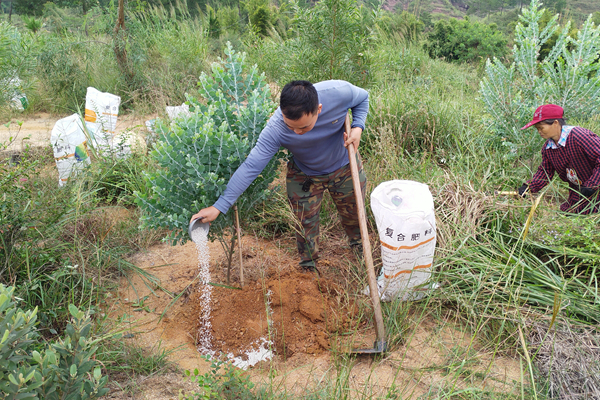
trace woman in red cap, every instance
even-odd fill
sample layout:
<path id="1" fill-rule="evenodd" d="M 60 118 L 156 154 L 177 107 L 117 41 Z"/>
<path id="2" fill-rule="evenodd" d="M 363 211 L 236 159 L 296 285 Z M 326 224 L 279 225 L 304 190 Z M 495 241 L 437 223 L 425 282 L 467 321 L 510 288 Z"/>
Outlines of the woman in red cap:
<path id="1" fill-rule="evenodd" d="M 534 114 L 533 120 L 521 129 L 525 129 L 534 126 L 546 141 L 542 148 L 542 162 L 533 177 L 518 189 L 519 195 L 524 196 L 528 191 L 536 193 L 546 186 L 556 173 L 561 179 L 569 184 L 569 196 L 566 202 L 560 205 L 560 210 L 567 212 L 586 214 L 599 211 L 600 205 L 598 186 L 600 186 L 600 137 L 589 130 L 579 127 L 566 125 L 563 116 L 563 110 L 559 105 L 547 104 L 537 108 Z"/>

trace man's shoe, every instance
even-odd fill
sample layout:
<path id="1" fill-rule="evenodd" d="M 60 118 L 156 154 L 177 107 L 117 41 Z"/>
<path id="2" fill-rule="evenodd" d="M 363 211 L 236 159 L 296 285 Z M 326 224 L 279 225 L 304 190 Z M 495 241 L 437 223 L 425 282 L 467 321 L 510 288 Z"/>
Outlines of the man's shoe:
<path id="1" fill-rule="evenodd" d="M 303 271 L 304 272 L 316 273 L 318 274 L 319 272 L 317 268 L 317 262 L 315 261 L 304 261 L 299 263 L 299 265 Z"/>

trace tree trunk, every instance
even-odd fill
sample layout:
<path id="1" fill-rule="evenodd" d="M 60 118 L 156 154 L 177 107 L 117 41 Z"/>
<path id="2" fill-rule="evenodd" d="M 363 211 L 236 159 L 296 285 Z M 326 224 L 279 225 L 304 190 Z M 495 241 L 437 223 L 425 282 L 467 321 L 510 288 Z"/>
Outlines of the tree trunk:
<path id="1" fill-rule="evenodd" d="M 124 19 L 124 0 L 119 0 L 118 13 L 118 17 L 117 22 L 115 28 L 115 34 L 118 34 L 120 30 L 125 28 Z"/>
<path id="2" fill-rule="evenodd" d="M 125 29 L 124 10 L 124 0 L 119 0 L 118 16 L 114 31 L 114 51 L 118 66 L 126 80 L 130 85 L 133 77 L 128 64 L 126 49 L 126 43 L 127 41 Z"/>
<path id="3" fill-rule="evenodd" d="M 12 14 L 13 4 L 14 0 L 11 0 L 10 3 L 9 13 L 8 17 L 8 21 L 9 23 L 11 22 L 11 18 Z"/>
<path id="4" fill-rule="evenodd" d="M 88 5 L 87 0 L 82 0 L 82 7 L 83 15 L 87 14 L 88 9 Z"/>

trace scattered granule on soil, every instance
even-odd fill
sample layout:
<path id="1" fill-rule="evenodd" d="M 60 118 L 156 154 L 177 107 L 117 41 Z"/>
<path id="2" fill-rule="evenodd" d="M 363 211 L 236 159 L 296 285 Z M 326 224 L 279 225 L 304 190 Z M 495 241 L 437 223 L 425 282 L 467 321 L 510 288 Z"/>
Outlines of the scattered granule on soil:
<path id="1" fill-rule="evenodd" d="M 273 353 L 271 349 L 272 343 L 267 340 L 263 338 L 260 343 L 256 343 L 252 345 L 253 349 L 246 352 L 244 357 L 235 357 L 230 352 L 227 357 L 232 361 L 233 365 L 237 367 L 245 370 L 249 367 L 253 366 L 262 361 L 267 361 L 273 358 Z"/>

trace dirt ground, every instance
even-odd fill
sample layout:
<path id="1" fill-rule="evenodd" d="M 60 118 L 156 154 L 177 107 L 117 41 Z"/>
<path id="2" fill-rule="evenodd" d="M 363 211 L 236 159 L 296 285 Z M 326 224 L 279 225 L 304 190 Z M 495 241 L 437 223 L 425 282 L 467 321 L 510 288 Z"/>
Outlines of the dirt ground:
<path id="1" fill-rule="evenodd" d="M 48 146 L 50 143 L 51 132 L 55 124 L 59 119 L 69 115 L 58 116 L 45 113 L 37 113 L 39 114 L 26 115 L 21 118 L 13 117 L 9 123 L 0 124 L 0 143 L 7 143 L 11 137 L 16 140 L 5 150 L 12 151 L 22 151 L 25 145 L 28 144 L 33 147 Z M 135 136 L 131 138 L 132 143 L 139 146 L 144 146 L 144 142 L 143 138 L 146 132 L 145 121 L 156 118 L 156 116 L 150 115 L 139 115 L 129 114 L 118 117 L 115 134 L 117 136 L 130 132 L 136 132 Z M 21 126 L 17 125 L 19 121 L 22 122 Z"/>
<path id="2" fill-rule="evenodd" d="M 339 361 L 351 347 L 366 348 L 373 346 L 374 333 L 369 315 L 368 298 L 349 296 L 343 286 L 349 272 L 348 267 L 355 259 L 350 250 L 327 238 L 322 243 L 321 278 L 297 270 L 293 238 L 268 241 L 246 235 L 243 239 L 243 258 L 246 286 L 241 290 L 212 286 L 211 320 L 214 350 L 242 357 L 249 349 L 256 348 L 259 338 L 270 338 L 274 355 L 273 360 L 261 362 L 248 369 L 253 382 L 286 389 L 287 393 L 303 394 L 327 381 L 334 381 L 341 372 L 348 373 L 349 387 L 357 393 L 370 392 L 374 398 L 395 386 L 403 399 L 413 399 L 435 392 L 449 382 L 496 391 L 513 392 L 520 389 L 521 373 L 518 359 L 495 355 L 475 345 L 471 335 L 452 321 L 440 321 L 432 316 L 426 316 L 414 324 L 406 339 L 380 360 L 360 356 L 352 362 L 350 371 L 340 371 Z M 132 257 L 131 261 L 160 280 L 160 285 L 174 295 L 185 291 L 184 295 L 160 319 L 160 315 L 173 299 L 163 291 L 153 286 L 154 295 L 138 276 L 123 278 L 111 314 L 113 318 L 125 321 L 132 341 L 146 348 L 176 349 L 170 358 L 182 369 L 208 371 L 209 366 L 196 350 L 196 336 L 200 313 L 198 301 L 202 287 L 196 279 L 198 265 L 195 244 L 188 243 L 182 246 L 158 245 Z M 141 384 L 135 394 L 112 391 L 110 398 L 163 399 L 176 398 L 180 390 L 190 393 L 197 389 L 180 375 L 173 373 L 163 378 L 151 377 Z M 211 258 L 211 281 L 225 284 L 225 256 L 219 243 L 209 243 Z M 231 286 L 239 286 L 239 259 L 234 257 Z M 449 370 L 462 363 L 467 366 L 458 377 Z"/>

